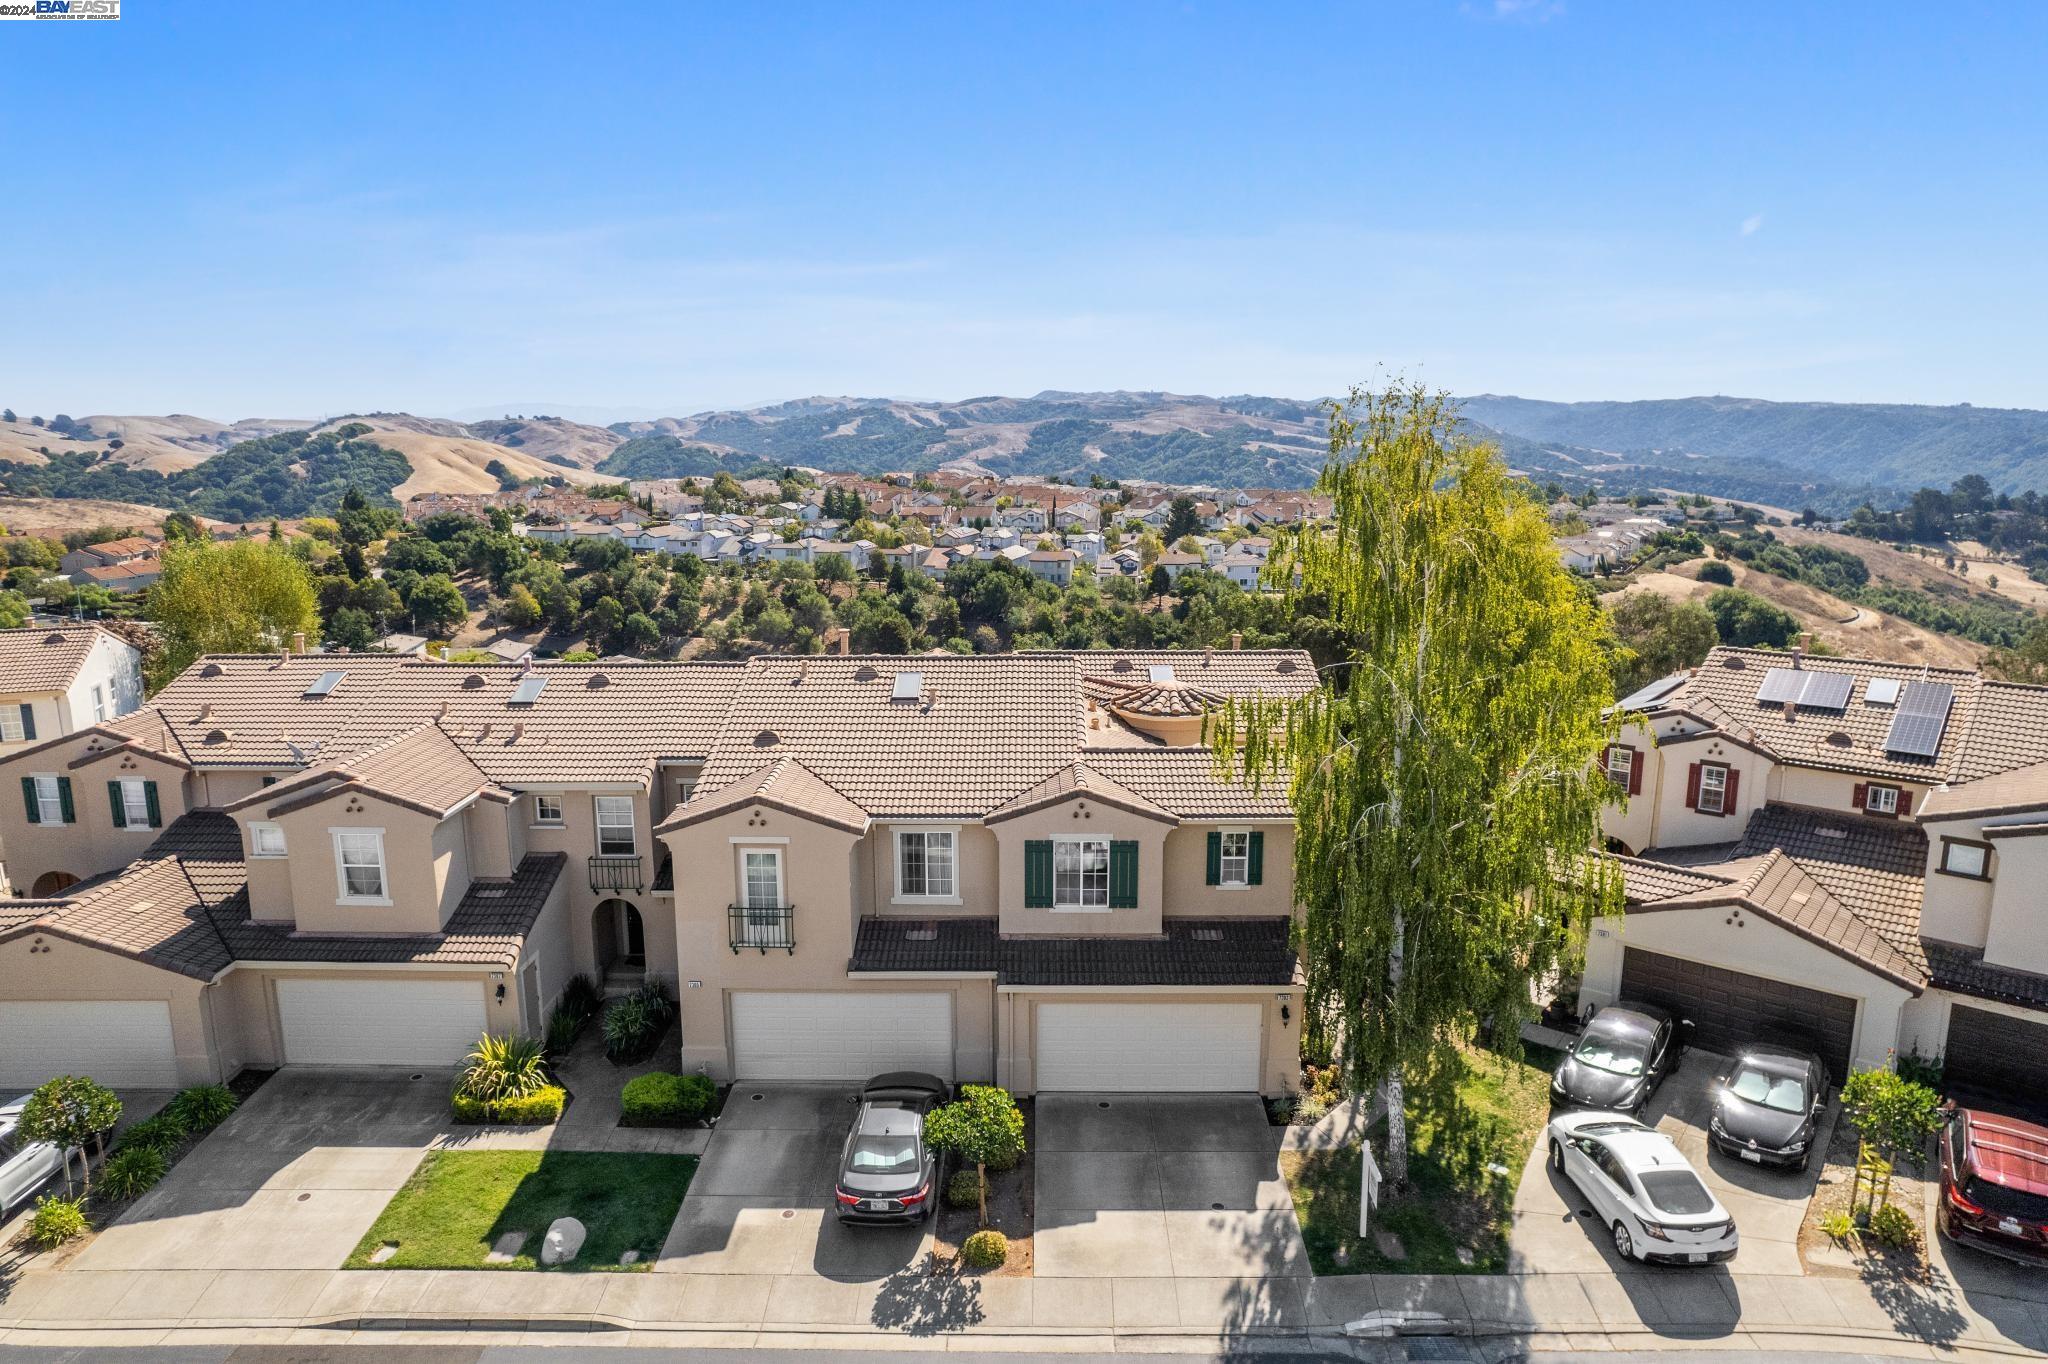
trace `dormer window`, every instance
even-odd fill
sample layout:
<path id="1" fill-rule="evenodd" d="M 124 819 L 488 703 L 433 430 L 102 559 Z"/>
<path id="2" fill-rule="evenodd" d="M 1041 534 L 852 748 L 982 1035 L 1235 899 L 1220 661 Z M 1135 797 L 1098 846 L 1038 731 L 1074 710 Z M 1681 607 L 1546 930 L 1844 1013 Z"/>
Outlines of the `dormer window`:
<path id="1" fill-rule="evenodd" d="M 344 903 L 365 903 L 388 904 L 388 883 L 381 829 L 336 829 L 332 831 L 337 865 L 339 900 Z"/>

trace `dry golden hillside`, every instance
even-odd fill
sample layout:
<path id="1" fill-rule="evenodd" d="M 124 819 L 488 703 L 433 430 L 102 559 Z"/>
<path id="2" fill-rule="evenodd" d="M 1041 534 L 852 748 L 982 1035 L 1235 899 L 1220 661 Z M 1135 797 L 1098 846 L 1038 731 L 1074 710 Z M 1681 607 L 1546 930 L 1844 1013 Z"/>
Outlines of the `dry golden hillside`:
<path id="1" fill-rule="evenodd" d="M 498 480 L 485 469 L 495 459 L 517 477 L 562 477 L 574 482 L 596 482 L 600 478 L 587 470 L 556 465 L 510 448 L 466 436 L 457 424 L 382 414 L 341 419 L 373 427 L 373 440 L 408 457 L 414 474 L 393 491 L 400 503 L 419 492 L 486 492 L 498 488 Z"/>
<path id="2" fill-rule="evenodd" d="M 1984 646 L 1962 638 L 1940 634 L 1888 614 L 1852 604 L 1810 586 L 1753 570 L 1739 561 L 1729 561 L 1738 586 L 1788 611 L 1820 642 L 1842 654 L 1937 666 L 1975 667 L 1988 651 Z M 1685 564 L 1677 571 L 1640 574 L 1626 591 L 1650 591 L 1677 601 L 1706 599 L 1718 586 L 1697 581 L 1692 575 L 1698 565 Z"/>
<path id="3" fill-rule="evenodd" d="M 281 419 L 249 419 L 229 425 L 198 417 L 176 414 L 165 416 L 94 415 L 78 419 L 92 430 L 93 438 L 79 441 L 33 425 L 26 415 L 13 423 L 0 422 L 0 459 L 37 465 L 45 462 L 40 450 L 46 447 L 54 454 L 106 451 L 110 437 L 121 439 L 124 447 L 112 454 L 116 462 L 168 473 L 193 467 L 239 441 L 308 426 L 310 422 Z"/>

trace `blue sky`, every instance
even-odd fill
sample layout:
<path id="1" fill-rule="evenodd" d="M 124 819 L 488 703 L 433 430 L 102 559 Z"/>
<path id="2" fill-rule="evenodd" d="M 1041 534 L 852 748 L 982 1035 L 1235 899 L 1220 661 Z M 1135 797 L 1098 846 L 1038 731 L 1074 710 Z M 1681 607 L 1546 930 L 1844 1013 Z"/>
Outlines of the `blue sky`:
<path id="1" fill-rule="evenodd" d="M 2048 5 L 1779 6 L 1550 3 L 1215 5 L 212 4 L 130 0 L 120 23 L 0 23 L 8 112 L 0 159 L 14 208 L 0 272 L 0 401 L 29 412 L 314 416 L 357 410 L 655 415 L 830 392 L 923 397 L 1125 387 L 1313 397 L 1395 370 L 1453 389 L 1572 399 L 1695 395 L 2048 406 L 2047 123 L 2038 83 Z"/>

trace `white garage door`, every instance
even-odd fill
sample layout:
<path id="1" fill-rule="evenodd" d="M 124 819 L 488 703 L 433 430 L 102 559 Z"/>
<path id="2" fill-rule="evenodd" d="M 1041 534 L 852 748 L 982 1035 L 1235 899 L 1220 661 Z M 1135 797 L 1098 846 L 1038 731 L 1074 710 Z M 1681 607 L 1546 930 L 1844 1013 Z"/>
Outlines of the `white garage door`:
<path id="1" fill-rule="evenodd" d="M 84 1075 L 106 1085 L 154 1088 L 175 1088 L 179 1080 L 168 1004 L 160 1001 L 0 1002 L 0 1092 L 10 1097 L 60 1074 Z"/>
<path id="2" fill-rule="evenodd" d="M 954 1075 L 951 995 L 944 993 L 806 993 L 744 992 L 731 995 L 735 1075 L 746 1080 L 857 1081 L 891 1070 L 920 1070 L 950 1081 Z"/>
<path id="3" fill-rule="evenodd" d="M 462 1060 L 486 1027 L 483 988 L 480 981 L 279 980 L 277 994 L 287 1063 L 322 1065 L 450 1065 Z"/>
<path id="4" fill-rule="evenodd" d="M 1048 1003 L 1037 1006 L 1036 1085 L 1040 1092 L 1255 1092 L 1259 1089 L 1262 1005 L 1254 1003 Z"/>

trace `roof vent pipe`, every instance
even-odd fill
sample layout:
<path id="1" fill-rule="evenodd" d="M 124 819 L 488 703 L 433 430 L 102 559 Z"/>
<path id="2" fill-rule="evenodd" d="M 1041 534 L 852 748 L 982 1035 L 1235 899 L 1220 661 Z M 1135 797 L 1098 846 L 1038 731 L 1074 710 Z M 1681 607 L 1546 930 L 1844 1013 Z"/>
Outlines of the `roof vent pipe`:
<path id="1" fill-rule="evenodd" d="M 530 674 L 533 670 L 534 664 L 533 655 L 530 652 L 521 658 L 521 675 Z"/>

